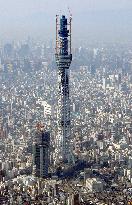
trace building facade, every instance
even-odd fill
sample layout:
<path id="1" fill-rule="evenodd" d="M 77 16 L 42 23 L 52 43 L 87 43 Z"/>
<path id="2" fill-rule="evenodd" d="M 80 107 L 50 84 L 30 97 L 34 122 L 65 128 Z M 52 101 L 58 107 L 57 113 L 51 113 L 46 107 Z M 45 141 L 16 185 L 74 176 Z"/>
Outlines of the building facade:
<path id="1" fill-rule="evenodd" d="M 36 177 L 39 177 L 44 178 L 48 177 L 48 172 L 49 163 L 50 155 L 49 157 L 50 140 L 50 133 L 48 132 L 43 131 L 45 130 L 37 130 L 35 137 L 35 139 L 33 143 L 33 172 Z"/>

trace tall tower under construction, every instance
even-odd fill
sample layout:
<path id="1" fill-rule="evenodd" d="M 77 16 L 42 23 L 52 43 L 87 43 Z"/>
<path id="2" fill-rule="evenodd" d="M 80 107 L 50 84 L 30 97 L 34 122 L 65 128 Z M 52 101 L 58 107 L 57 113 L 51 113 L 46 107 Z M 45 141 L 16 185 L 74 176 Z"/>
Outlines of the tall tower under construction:
<path id="1" fill-rule="evenodd" d="M 71 150 L 70 146 L 71 136 L 71 128 L 70 109 L 69 88 L 69 68 L 72 60 L 71 47 L 71 22 L 72 18 L 70 16 L 69 22 L 67 19 L 63 14 L 60 19 L 58 15 L 56 17 L 56 52 L 55 56 L 58 69 L 58 81 L 59 85 L 58 106 L 58 125 L 57 146 L 57 158 L 60 159 L 65 162 L 70 162 L 71 158 Z"/>

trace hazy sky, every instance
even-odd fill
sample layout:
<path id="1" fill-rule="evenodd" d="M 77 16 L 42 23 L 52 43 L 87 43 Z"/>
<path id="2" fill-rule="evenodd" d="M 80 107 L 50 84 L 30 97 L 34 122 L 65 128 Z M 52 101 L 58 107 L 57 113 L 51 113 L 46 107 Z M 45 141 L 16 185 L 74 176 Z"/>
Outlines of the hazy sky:
<path id="1" fill-rule="evenodd" d="M 0 38 L 11 39 L 18 37 L 19 38 L 24 38 L 30 35 L 36 38 L 50 39 L 54 39 L 55 23 L 55 13 L 63 13 L 67 15 L 69 6 L 73 15 L 73 36 L 77 39 L 79 38 L 91 40 L 101 40 L 105 39 L 109 41 L 114 40 L 132 40 L 132 5 L 132 0 L 0 0 Z"/>

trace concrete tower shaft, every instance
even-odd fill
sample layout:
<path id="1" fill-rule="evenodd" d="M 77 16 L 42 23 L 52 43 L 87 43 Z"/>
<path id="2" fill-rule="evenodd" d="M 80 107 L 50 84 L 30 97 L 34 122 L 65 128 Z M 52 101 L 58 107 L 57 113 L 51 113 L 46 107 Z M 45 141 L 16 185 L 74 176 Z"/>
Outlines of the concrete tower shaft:
<path id="1" fill-rule="evenodd" d="M 70 149 L 71 129 L 70 108 L 69 89 L 69 68 L 72 60 L 71 47 L 71 16 L 68 24 L 67 19 L 63 15 L 60 19 L 60 23 L 58 18 L 60 17 L 56 16 L 56 52 L 55 57 L 56 55 L 56 61 L 58 69 L 58 81 L 59 85 L 58 114 L 58 128 L 57 145 L 57 149 L 58 159 L 62 159 L 64 161 L 70 161 L 70 153 L 71 149 Z"/>

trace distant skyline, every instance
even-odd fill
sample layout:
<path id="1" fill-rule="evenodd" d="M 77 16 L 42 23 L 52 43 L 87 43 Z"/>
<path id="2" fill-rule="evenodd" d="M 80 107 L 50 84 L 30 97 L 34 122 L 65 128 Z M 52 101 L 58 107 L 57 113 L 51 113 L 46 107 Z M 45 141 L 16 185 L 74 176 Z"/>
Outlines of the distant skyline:
<path id="1" fill-rule="evenodd" d="M 72 12 L 73 18 L 73 36 L 76 40 L 80 39 L 84 39 L 86 41 L 96 40 L 99 41 L 122 41 L 126 42 L 128 41 L 132 41 L 132 1 L 130 0 L 0 0 L 0 40 L 8 40 L 23 39 L 30 35 L 32 37 L 36 39 L 43 40 L 54 39 L 55 35 L 55 14 L 68 14 L 68 6 Z"/>

